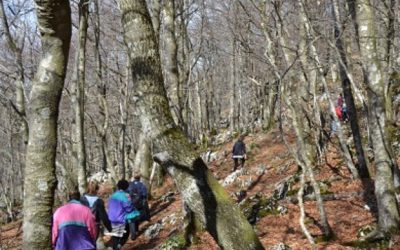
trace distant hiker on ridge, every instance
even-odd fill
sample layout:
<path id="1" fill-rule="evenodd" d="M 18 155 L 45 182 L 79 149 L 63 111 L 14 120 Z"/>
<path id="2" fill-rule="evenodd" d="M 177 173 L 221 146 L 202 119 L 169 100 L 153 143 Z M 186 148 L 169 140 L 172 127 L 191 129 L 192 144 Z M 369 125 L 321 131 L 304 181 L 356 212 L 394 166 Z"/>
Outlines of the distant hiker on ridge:
<path id="1" fill-rule="evenodd" d="M 232 150 L 232 157 L 234 161 L 234 167 L 233 171 L 237 171 L 236 170 L 239 165 L 239 159 L 241 162 L 241 168 L 245 167 L 244 166 L 245 160 L 247 159 L 246 150 L 246 146 L 244 142 L 243 143 L 244 137 L 244 135 L 240 135 L 238 139 L 235 143 Z"/>

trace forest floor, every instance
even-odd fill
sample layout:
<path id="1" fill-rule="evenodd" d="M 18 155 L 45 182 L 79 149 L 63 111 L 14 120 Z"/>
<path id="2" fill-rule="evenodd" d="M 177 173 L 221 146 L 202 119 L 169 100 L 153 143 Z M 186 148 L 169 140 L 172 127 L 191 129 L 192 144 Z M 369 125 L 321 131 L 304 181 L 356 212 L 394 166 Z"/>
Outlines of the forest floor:
<path id="1" fill-rule="evenodd" d="M 350 243 L 357 240 L 359 229 L 376 223 L 376 206 L 373 193 L 373 183 L 369 181 L 353 181 L 346 166 L 334 145 L 330 144 L 326 147 L 327 153 L 323 164 L 314 169 L 318 181 L 327 183 L 327 188 L 324 192 L 328 198 L 324 203 L 329 222 L 335 236 L 327 242 L 323 240 L 318 210 L 315 201 L 305 200 L 306 220 L 306 226 L 316 241 L 318 240 L 317 249 L 355 249 Z M 236 201 L 235 193 L 243 189 L 243 183 L 251 178 L 253 183 L 246 191 L 246 197 L 251 197 L 257 194 L 270 197 L 279 183 L 297 172 L 297 167 L 276 130 L 267 134 L 261 132 L 247 136 L 245 142 L 250 151 L 245 165 L 246 173 L 225 188 Z M 153 189 L 153 199 L 150 203 L 152 217 L 150 222 L 143 223 L 140 227 L 140 235 L 135 241 L 129 240 L 123 249 L 156 249 L 167 240 L 178 234 L 182 226 L 182 204 L 181 199 L 171 179 L 167 177 L 162 186 Z M 285 198 L 278 201 L 279 205 L 287 208 L 287 212 L 282 214 L 268 214 L 258 219 L 254 226 L 256 232 L 265 248 L 270 249 L 282 242 L 293 249 L 312 249 L 300 228 L 299 221 L 299 207 L 290 197 L 296 197 L 296 192 L 292 192 Z M 1 227 L 1 234 L 0 249 L 19 249 L 21 241 L 21 222 L 15 222 Z M 231 172 L 233 164 L 229 154 L 207 164 L 216 178 L 222 182 Z M 213 250 L 219 249 L 210 235 L 206 232 L 199 232 L 195 244 L 188 248 L 192 250 L 202 249 Z M 157 236 L 151 239 L 144 236 L 143 232 L 151 226 L 162 221 L 163 226 Z M 366 249 L 378 248 L 385 249 L 400 249 L 400 240 L 396 239 L 391 241 L 389 246 L 367 246 Z M 226 155 L 222 152 L 230 152 L 234 141 L 233 141 L 214 149 L 220 156 Z M 262 165 L 267 170 L 260 175 L 255 174 Z M 294 183 L 289 190 L 295 191 L 299 187 L 299 183 Z M 102 190 L 104 195 L 110 194 L 112 190 L 108 187 Z M 294 138 L 289 138 L 289 142 L 293 143 Z M 165 199 L 167 193 L 171 194 Z"/>

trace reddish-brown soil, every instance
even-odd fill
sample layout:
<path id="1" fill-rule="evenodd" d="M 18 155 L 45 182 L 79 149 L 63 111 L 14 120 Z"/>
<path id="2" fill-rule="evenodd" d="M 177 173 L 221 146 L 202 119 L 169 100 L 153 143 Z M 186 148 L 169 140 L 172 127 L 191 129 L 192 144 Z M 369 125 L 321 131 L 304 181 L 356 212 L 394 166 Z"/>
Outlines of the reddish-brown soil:
<path id="1" fill-rule="evenodd" d="M 376 223 L 375 215 L 370 211 L 374 209 L 373 182 L 362 183 L 351 179 L 345 164 L 333 145 L 328 145 L 327 150 L 327 157 L 322 166 L 315 166 L 315 172 L 317 180 L 330 180 L 329 192 L 337 194 L 337 199 L 329 200 L 324 202 L 326 212 L 331 226 L 335 234 L 335 238 L 327 242 L 318 243 L 318 249 L 354 249 L 345 244 L 357 239 L 357 232 L 361 227 Z M 245 167 L 249 169 L 248 174 L 239 178 L 257 180 L 255 185 L 247 192 L 247 198 L 257 193 L 262 193 L 268 196 L 272 194 L 277 184 L 283 179 L 295 173 L 297 168 L 278 132 L 271 132 L 267 134 L 260 133 L 246 137 L 245 142 L 251 150 Z M 172 180 L 167 177 L 163 187 L 155 188 L 153 194 L 154 200 L 150 202 L 152 217 L 150 222 L 143 223 L 140 228 L 141 233 L 153 224 L 173 214 L 177 215 L 178 220 L 163 227 L 158 236 L 150 240 L 145 238 L 142 233 L 135 241 L 129 240 L 123 249 L 154 249 L 169 237 L 178 233 L 182 225 L 181 217 L 182 205 L 180 197 L 177 193 Z M 282 242 L 294 249 L 312 249 L 299 227 L 299 207 L 286 199 L 279 202 L 288 208 L 288 213 L 281 215 L 267 215 L 256 222 L 255 229 L 264 247 L 268 249 L 277 244 Z M 1 249 L 16 249 L 20 248 L 21 235 L 20 222 L 16 222 L 1 227 Z M 315 239 L 323 235 L 319 222 L 319 214 L 314 201 L 305 201 L 307 228 Z M 232 168 L 232 162 L 229 155 L 227 157 L 207 164 L 217 179 L 221 180 L 228 176 Z M 212 250 L 219 249 L 211 236 L 207 232 L 198 233 L 198 239 L 194 245 L 189 248 L 193 250 L 202 249 Z M 233 193 L 240 190 L 240 180 L 225 188 L 234 197 Z M 261 176 L 249 176 L 261 165 L 266 166 L 266 173 Z M 172 201 L 162 201 L 158 198 L 170 191 L 174 192 Z M 218 152 L 230 152 L 234 141 L 218 148 Z M 397 240 L 392 246 L 393 249 L 400 249 L 400 245 Z M 111 193 L 111 188 L 103 188 L 103 194 Z M 289 143 L 293 142 L 296 138 L 289 138 Z M 293 189 L 298 188 L 298 184 L 294 184 Z M 368 209 L 367 205 L 373 209 Z"/>

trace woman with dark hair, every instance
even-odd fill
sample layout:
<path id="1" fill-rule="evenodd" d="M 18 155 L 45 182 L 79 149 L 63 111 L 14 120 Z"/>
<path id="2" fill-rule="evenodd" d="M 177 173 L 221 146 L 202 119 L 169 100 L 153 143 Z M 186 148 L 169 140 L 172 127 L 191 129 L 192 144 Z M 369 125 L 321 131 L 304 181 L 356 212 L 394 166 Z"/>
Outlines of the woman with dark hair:
<path id="1" fill-rule="evenodd" d="M 112 246 L 114 250 L 121 249 L 126 242 L 128 238 L 129 234 L 129 223 L 135 220 L 140 214 L 135 208 L 129 197 L 127 190 L 129 186 L 129 182 L 126 180 L 120 180 L 117 184 L 117 191 L 113 193 L 109 200 L 108 205 L 109 218 L 111 222 L 112 226 Z"/>

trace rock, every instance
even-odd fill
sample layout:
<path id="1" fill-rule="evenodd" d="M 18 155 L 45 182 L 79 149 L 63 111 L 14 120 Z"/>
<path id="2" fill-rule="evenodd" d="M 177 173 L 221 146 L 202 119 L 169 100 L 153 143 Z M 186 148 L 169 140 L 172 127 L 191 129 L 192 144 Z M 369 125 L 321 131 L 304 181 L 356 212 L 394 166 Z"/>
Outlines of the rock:
<path id="1" fill-rule="evenodd" d="M 282 215 L 287 213 L 288 212 L 288 208 L 287 207 L 282 205 L 278 205 L 277 210 L 279 213 L 280 214 Z"/>
<path id="2" fill-rule="evenodd" d="M 105 171 L 101 171 L 99 172 L 98 172 L 89 177 L 88 180 L 91 181 L 93 180 L 98 182 L 101 183 L 110 182 L 112 178 L 111 179 L 111 174 L 109 173 L 103 172 Z"/>
<path id="3" fill-rule="evenodd" d="M 201 155 L 202 158 L 204 162 L 208 163 L 213 161 L 218 160 L 219 156 L 218 158 L 218 152 L 214 152 L 210 150 L 207 151 L 207 152 Z"/>
<path id="4" fill-rule="evenodd" d="M 357 231 L 357 236 L 359 239 L 363 239 L 367 236 L 376 229 L 375 228 L 373 225 L 366 225 L 362 227 Z"/>
<path id="5" fill-rule="evenodd" d="M 178 219 L 176 214 L 174 213 L 172 213 L 172 214 L 166 217 L 161 220 L 161 223 L 163 226 L 167 224 L 171 225 L 175 225 Z"/>
<path id="6" fill-rule="evenodd" d="M 257 167 L 256 174 L 260 176 L 261 175 L 263 175 L 266 171 L 267 167 L 264 165 L 260 165 Z"/>
<path id="7" fill-rule="evenodd" d="M 285 244 L 281 242 L 282 243 L 279 243 L 271 248 L 271 250 L 291 250 L 291 247 L 287 245 L 285 245 Z"/>
<path id="8" fill-rule="evenodd" d="M 273 197 L 274 197 L 278 200 L 285 198 L 286 194 L 287 194 L 289 189 L 289 185 L 288 181 L 284 181 L 284 182 L 279 183 L 275 191 L 274 192 Z"/>
<path id="9" fill-rule="evenodd" d="M 156 237 L 159 233 L 162 228 L 162 224 L 159 222 L 156 223 L 147 228 L 145 232 L 144 231 L 144 236 L 149 239 L 152 239 Z"/>
<path id="10" fill-rule="evenodd" d="M 223 187 L 224 185 L 224 187 L 229 185 L 236 181 L 242 174 L 243 176 L 244 170 L 245 169 L 239 169 L 235 171 L 226 177 L 222 184 Z"/>
<path id="11" fill-rule="evenodd" d="M 219 134 L 215 137 L 214 143 L 215 145 L 219 145 L 224 143 L 232 139 L 233 138 L 232 133 L 228 130 L 224 132 Z"/>

